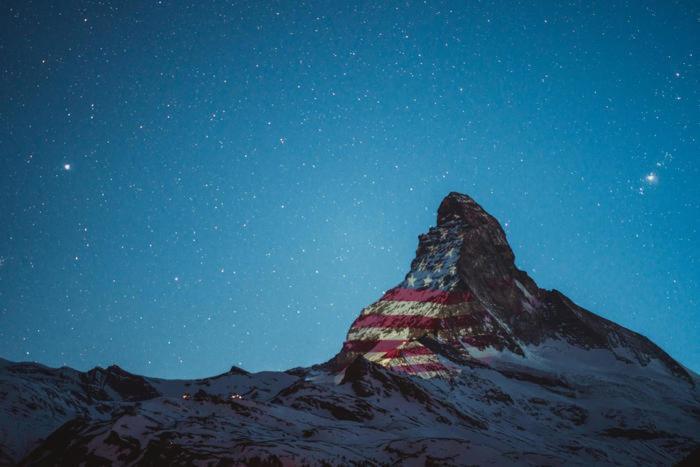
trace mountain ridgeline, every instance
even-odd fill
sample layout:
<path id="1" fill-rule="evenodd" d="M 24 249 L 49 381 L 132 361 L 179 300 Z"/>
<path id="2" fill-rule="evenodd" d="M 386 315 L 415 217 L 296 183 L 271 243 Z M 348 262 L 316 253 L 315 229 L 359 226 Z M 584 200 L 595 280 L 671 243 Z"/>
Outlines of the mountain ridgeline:
<path id="1" fill-rule="evenodd" d="M 539 346 L 552 338 L 582 349 L 605 349 L 622 361 L 644 365 L 655 359 L 663 363 L 669 371 L 693 385 L 693 381 L 686 370 L 661 349 L 646 338 L 580 307 L 559 292 L 540 289 L 530 277 L 515 266 L 515 257 L 497 220 L 466 195 L 452 193 L 443 200 L 438 210 L 437 226 L 420 237 L 416 256 L 404 281 L 387 292 L 379 301 L 364 309 L 352 326 L 342 351 L 335 359 L 340 366 L 360 355 L 396 370 L 429 377 L 436 373 L 450 373 L 449 367 L 439 364 L 440 357 L 423 340 L 436 341 L 463 358 L 470 358 L 470 349 L 508 351 L 522 357 L 527 357 L 528 346 Z"/>
<path id="2" fill-rule="evenodd" d="M 436 226 L 420 236 L 416 256 L 403 280 L 358 314 L 338 354 L 325 363 L 286 371 L 250 373 L 235 367 L 222 375 L 196 380 L 167 380 L 134 375 L 114 366 L 84 373 L 68 368 L 53 369 L 31 363 L 0 362 L 0 465 L 50 465 L 87 463 L 93 465 L 395 465 L 669 465 L 697 460 L 700 437 L 700 379 L 646 338 L 578 306 L 560 292 L 540 289 L 526 273 L 516 268 L 514 255 L 498 222 L 467 195 L 451 192 L 439 206 Z"/>

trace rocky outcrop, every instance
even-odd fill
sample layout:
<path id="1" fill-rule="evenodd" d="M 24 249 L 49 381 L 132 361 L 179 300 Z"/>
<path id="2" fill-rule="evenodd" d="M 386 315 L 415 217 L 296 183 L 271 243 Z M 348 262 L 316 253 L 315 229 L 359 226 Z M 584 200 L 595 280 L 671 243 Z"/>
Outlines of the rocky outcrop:
<path id="1" fill-rule="evenodd" d="M 640 365 L 646 365 L 653 360 L 659 360 L 674 374 L 693 384 L 692 378 L 682 367 L 648 339 L 579 307 L 559 292 L 540 289 L 528 275 L 516 267 L 514 254 L 498 221 L 467 195 L 451 192 L 442 202 L 438 210 L 437 225 L 421 236 L 415 258 L 405 279 L 376 302 L 363 310 L 351 327 L 342 350 L 332 363 L 340 370 L 359 355 L 395 370 L 426 377 L 447 376 L 451 371 L 435 353 L 434 347 L 424 345 L 425 338 L 438 343 L 445 349 L 449 348 L 450 360 L 458 359 L 465 360 L 486 349 L 505 350 L 524 357 L 528 346 L 539 345 L 550 339 L 561 340 L 582 349 L 605 349 L 619 358 L 627 358 Z"/>

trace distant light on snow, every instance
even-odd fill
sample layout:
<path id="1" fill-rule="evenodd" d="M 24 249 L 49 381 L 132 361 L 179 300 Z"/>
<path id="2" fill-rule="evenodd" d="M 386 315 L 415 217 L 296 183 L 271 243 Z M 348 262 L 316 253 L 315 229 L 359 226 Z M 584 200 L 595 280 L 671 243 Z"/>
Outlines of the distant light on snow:
<path id="1" fill-rule="evenodd" d="M 652 185 L 658 183 L 658 176 L 656 173 L 652 172 L 651 172 L 645 176 L 645 180 L 647 184 Z"/>
<path id="2" fill-rule="evenodd" d="M 66 163 L 63 165 L 63 169 L 66 171 L 70 171 L 72 167 L 70 163 Z"/>

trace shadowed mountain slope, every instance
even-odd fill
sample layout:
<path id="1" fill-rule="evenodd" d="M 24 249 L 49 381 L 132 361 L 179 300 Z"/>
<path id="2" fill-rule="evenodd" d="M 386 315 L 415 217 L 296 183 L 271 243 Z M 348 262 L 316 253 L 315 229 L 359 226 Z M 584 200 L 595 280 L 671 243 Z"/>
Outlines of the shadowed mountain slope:
<path id="1" fill-rule="evenodd" d="M 514 255 L 498 222 L 467 195 L 451 193 L 440 203 L 436 226 L 420 237 L 416 255 L 404 280 L 362 311 L 351 327 L 339 353 L 326 363 L 282 372 L 249 373 L 236 367 L 219 376 L 197 380 L 165 380 L 134 375 L 116 366 L 82 373 L 68 368 L 51 369 L 37 364 L 0 361 L 0 465 L 48 465 L 85 463 L 99 465 L 243 465 L 624 465 L 672 465 L 680 461 L 692 462 L 700 442 L 700 395 L 697 377 L 645 337 L 579 307 L 560 292 L 540 289 L 530 277 L 515 266 Z"/>

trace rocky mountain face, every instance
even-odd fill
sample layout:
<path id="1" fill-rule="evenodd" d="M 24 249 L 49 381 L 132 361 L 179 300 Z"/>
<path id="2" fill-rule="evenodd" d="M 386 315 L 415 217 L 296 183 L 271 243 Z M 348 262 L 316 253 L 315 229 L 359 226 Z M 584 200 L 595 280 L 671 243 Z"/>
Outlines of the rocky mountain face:
<path id="1" fill-rule="evenodd" d="M 440 362 L 441 352 L 436 348 L 448 348 L 451 356 L 457 358 L 455 370 L 459 372 L 459 363 L 487 349 L 509 352 L 527 358 L 528 347 L 540 345 L 551 339 L 564 342 L 581 349 L 605 349 L 618 359 L 641 365 L 657 359 L 672 373 L 692 384 L 689 373 L 658 347 L 644 337 L 579 307 L 559 292 L 540 289 L 526 273 L 516 268 L 513 253 L 497 220 L 487 213 L 470 197 L 452 192 L 443 201 L 438 210 L 437 226 L 420 236 L 417 254 L 404 281 L 384 294 L 380 300 L 365 309 L 352 325 L 346 341 L 336 361 L 341 368 L 359 355 L 399 372 L 428 377 L 450 373 L 450 365 L 444 366 Z"/>
<path id="2" fill-rule="evenodd" d="M 439 206 L 437 226 L 419 237 L 418 251 L 404 280 L 362 311 L 352 325 L 339 353 L 325 364 L 279 372 L 249 373 L 237 368 L 219 376 L 198 380 L 165 380 L 134 375 L 114 366 L 82 373 L 68 368 L 52 369 L 36 364 L 0 362 L 0 465 L 41 465 L 86 464 L 93 465 L 391 465 L 673 465 L 684 460 L 694 466 L 700 453 L 700 379 L 644 337 L 581 308 L 559 292 L 540 289 L 526 273 L 515 268 L 514 255 L 498 222 L 469 197 L 451 192 Z"/>

